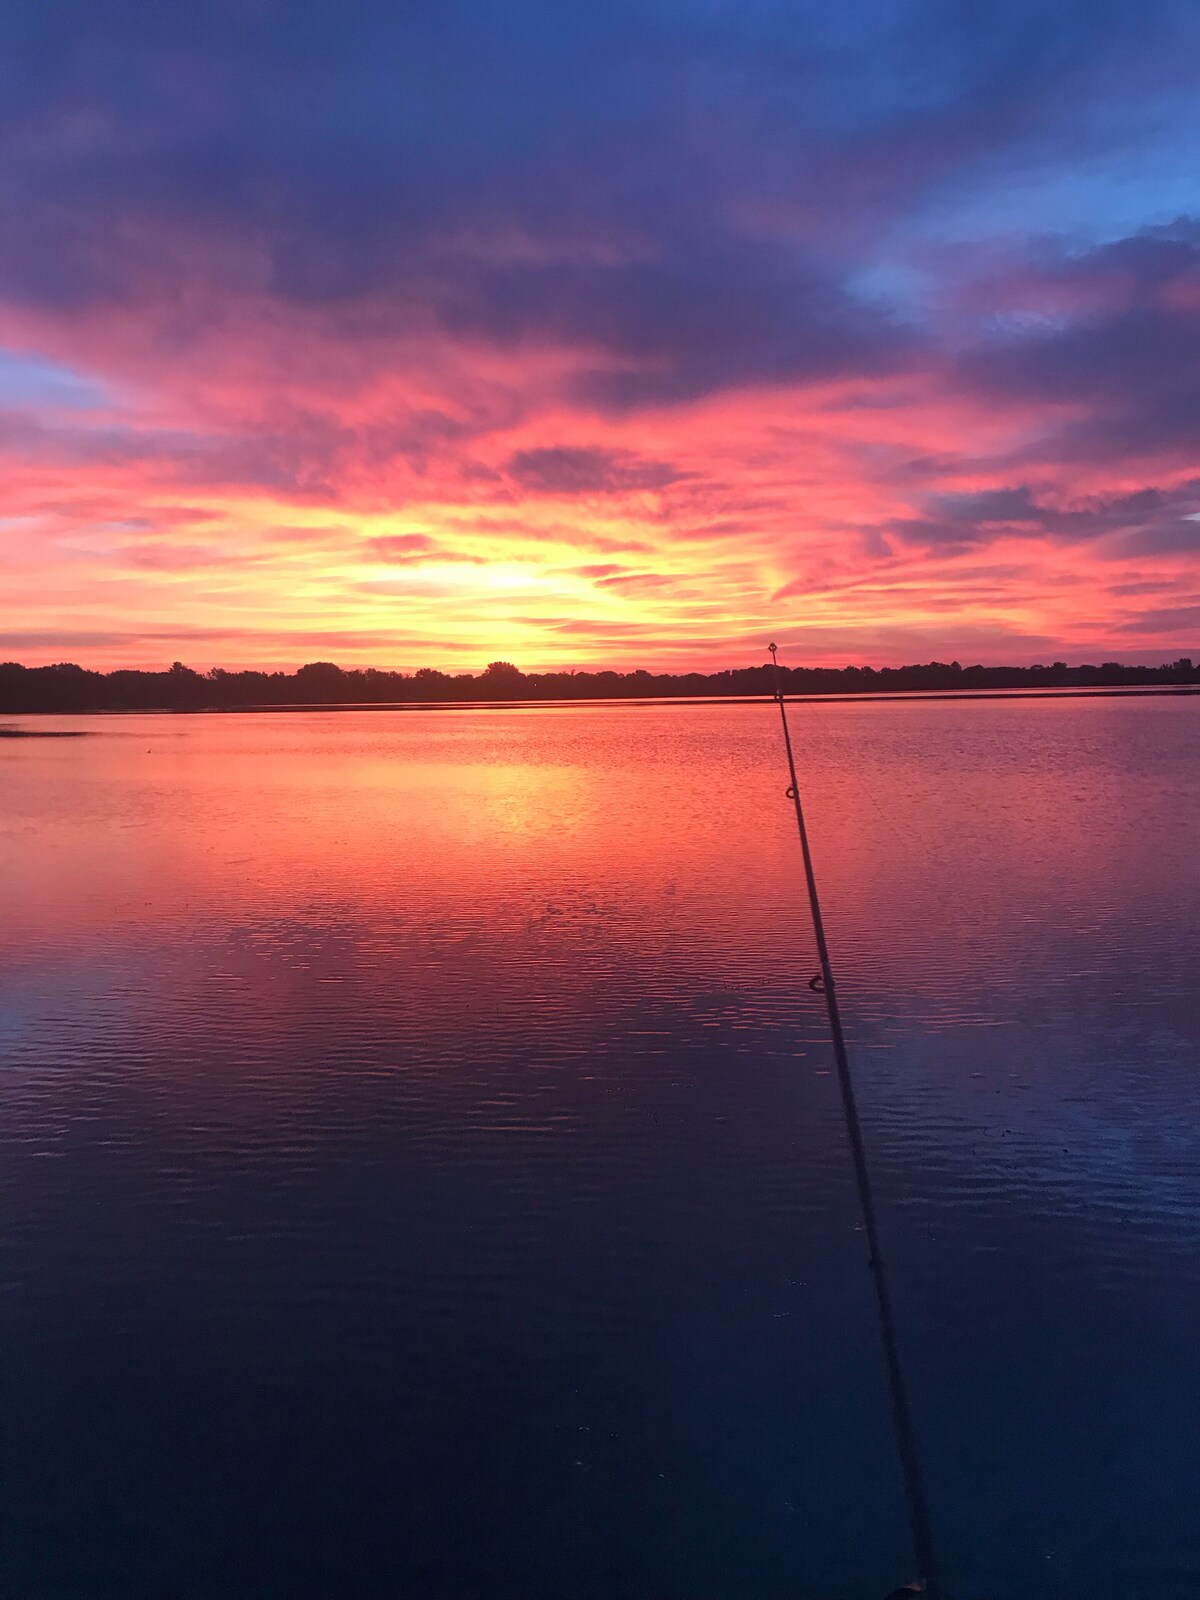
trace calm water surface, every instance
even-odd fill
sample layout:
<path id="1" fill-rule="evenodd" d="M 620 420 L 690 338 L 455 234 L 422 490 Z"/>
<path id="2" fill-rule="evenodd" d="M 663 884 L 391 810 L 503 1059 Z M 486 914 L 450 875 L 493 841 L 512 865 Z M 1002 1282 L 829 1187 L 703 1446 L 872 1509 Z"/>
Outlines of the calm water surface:
<path id="1" fill-rule="evenodd" d="M 411 1596 L 415 1600 L 874 1600 L 910 1574 L 867 1281 L 821 1005 L 774 707 L 753 705 L 88 719 L 86 739 L 0 741 L 0 1471 L 0 1591 L 18 1598 Z M 1198 997 L 1200 698 L 797 706 L 795 729 L 937 1524 L 957 1599 L 1026 1595 L 1144 1600 L 1200 1594 L 1200 1001 Z"/>

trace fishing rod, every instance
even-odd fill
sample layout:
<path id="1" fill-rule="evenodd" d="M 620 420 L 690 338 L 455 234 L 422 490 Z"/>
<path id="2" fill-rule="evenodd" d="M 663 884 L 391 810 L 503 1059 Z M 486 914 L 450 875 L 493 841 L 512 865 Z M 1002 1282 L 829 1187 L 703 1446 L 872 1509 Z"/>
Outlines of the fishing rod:
<path id="1" fill-rule="evenodd" d="M 768 646 L 772 659 L 776 700 L 779 706 L 790 779 L 786 797 L 794 803 L 820 971 L 810 982 L 810 988 L 824 995 L 869 1262 L 875 1297 L 894 1434 L 899 1458 L 918 1579 L 927 1600 L 945 1600 L 902 1367 L 900 1361 L 891 1302 L 879 1236 L 872 1188 L 823 920 L 799 786 L 775 643 Z"/>

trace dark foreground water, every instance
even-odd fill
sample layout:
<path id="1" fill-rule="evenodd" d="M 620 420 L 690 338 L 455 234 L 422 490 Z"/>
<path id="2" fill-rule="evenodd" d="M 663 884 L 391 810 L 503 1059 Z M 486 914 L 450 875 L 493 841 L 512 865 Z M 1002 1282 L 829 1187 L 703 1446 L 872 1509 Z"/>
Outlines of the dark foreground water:
<path id="1" fill-rule="evenodd" d="M 19 1599 L 402 1597 L 406 1600 L 874 1600 L 910 1574 L 866 1276 L 815 969 L 774 708 L 765 705 L 91 719 L 87 739 L 0 741 L 0 1490 L 0 1593 Z M 1026 1595 L 1156 1600 L 1200 1594 L 1200 698 L 797 706 L 794 723 L 938 1528 L 956 1599 Z"/>

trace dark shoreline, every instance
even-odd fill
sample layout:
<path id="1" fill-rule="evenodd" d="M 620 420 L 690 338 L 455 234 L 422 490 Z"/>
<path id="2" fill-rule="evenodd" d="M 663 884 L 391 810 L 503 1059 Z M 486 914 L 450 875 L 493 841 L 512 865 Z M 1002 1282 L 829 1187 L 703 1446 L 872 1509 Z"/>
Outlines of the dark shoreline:
<path id="1" fill-rule="evenodd" d="M 177 662 L 165 671 L 118 669 L 105 673 L 68 663 L 30 668 L 15 662 L 0 663 L 0 716 L 37 712 L 64 714 L 166 710 L 182 712 L 310 708 L 315 706 L 395 708 L 415 705 L 657 702 L 771 699 L 779 688 L 791 699 L 988 695 L 1042 692 L 1116 692 L 1200 688 L 1200 666 L 1185 656 L 1154 666 L 1129 666 L 1115 661 L 1069 665 L 1064 661 L 1020 667 L 933 661 L 896 667 L 846 666 L 842 668 L 763 664 L 704 673 L 597 670 L 524 672 L 510 662 L 494 661 L 483 672 L 450 674 L 427 667 L 412 673 L 370 668 L 342 668 L 329 661 L 310 662 L 293 672 L 213 669 L 203 674 Z"/>
<path id="2" fill-rule="evenodd" d="M 147 715 L 212 716 L 371 712 L 403 712 L 557 710 L 575 707 L 769 705 L 775 700 L 771 695 L 687 695 L 679 696 L 638 696 L 467 700 L 461 699 L 396 701 L 277 703 L 224 706 L 174 707 L 170 705 L 5 711 L 0 715 L 30 717 L 121 717 Z M 1052 688 L 1020 689 L 904 690 L 851 692 L 784 693 L 787 704 L 980 701 L 1185 697 L 1200 695 L 1200 685 L 1150 685 L 1143 687 Z M 0 729 L 0 738 L 82 736 L 69 731 L 40 733 Z"/>

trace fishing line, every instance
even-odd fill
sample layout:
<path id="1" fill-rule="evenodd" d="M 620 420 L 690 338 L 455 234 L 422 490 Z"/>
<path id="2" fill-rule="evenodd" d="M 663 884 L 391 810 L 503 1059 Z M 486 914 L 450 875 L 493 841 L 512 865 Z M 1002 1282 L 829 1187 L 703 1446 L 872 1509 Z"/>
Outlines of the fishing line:
<path id="1" fill-rule="evenodd" d="M 825 999 L 843 1109 L 876 1304 L 894 1434 L 899 1458 L 917 1573 L 927 1600 L 945 1600 L 902 1368 L 878 1229 L 872 1188 L 821 909 L 799 787 L 777 656 L 777 645 L 768 646 L 772 658 L 776 700 L 779 706 L 790 780 L 787 796 L 795 810 L 820 971 L 808 984 Z"/>

